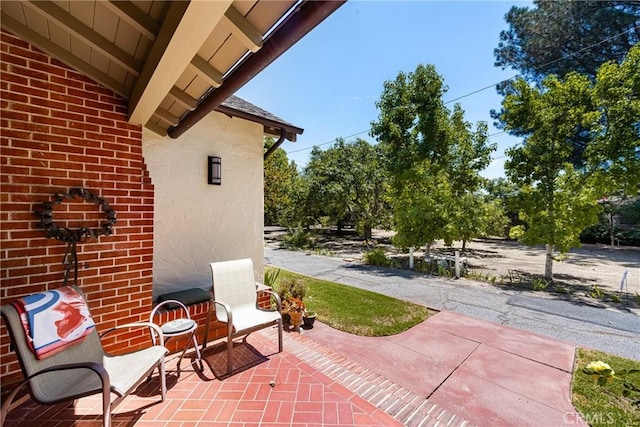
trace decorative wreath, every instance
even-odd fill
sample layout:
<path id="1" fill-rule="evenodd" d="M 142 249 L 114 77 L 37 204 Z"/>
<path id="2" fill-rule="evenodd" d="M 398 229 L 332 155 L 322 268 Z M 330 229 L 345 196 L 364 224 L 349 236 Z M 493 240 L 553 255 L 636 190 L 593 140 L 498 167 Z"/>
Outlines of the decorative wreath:
<path id="1" fill-rule="evenodd" d="M 83 188 L 73 188 L 67 193 L 60 192 L 55 194 L 55 199 L 50 202 L 42 202 L 41 209 L 36 211 L 36 215 L 40 217 L 40 225 L 45 231 L 48 238 L 54 238 L 66 242 L 80 242 L 102 235 L 109 235 L 113 232 L 112 228 L 116 221 L 115 212 L 104 199 Z M 73 199 L 77 197 L 82 197 L 85 201 L 99 205 L 107 220 L 101 224 L 100 228 L 93 229 L 88 227 L 83 227 L 76 229 L 71 229 L 56 225 L 53 219 L 53 208 L 68 199 Z"/>

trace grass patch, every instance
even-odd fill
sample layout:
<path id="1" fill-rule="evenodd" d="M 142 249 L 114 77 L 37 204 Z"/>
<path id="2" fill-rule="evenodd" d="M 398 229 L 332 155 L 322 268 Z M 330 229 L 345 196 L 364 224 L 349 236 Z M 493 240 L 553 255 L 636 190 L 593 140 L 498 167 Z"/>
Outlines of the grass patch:
<path id="1" fill-rule="evenodd" d="M 610 365 L 614 371 L 618 371 L 634 369 L 640 369 L 640 362 L 597 351 L 578 348 L 572 383 L 572 401 L 574 406 L 582 416 L 584 420 L 592 426 L 640 426 L 640 396 L 633 394 L 628 398 L 622 396 L 623 387 L 622 381 L 615 379 L 604 386 L 600 386 L 592 377 L 582 372 L 583 368 L 592 361 L 602 361 Z M 627 379 L 637 385 L 640 381 L 639 374 L 631 377 Z"/>
<path id="2" fill-rule="evenodd" d="M 338 330 L 362 336 L 385 336 L 397 334 L 403 332 L 428 318 L 434 312 L 423 306 L 372 292 L 353 287 L 298 274 L 281 269 L 277 281 L 299 278 L 305 281 L 307 291 L 304 302 L 308 310 L 316 311 L 318 320 Z M 266 271 L 273 270 L 273 267 L 266 266 Z"/>

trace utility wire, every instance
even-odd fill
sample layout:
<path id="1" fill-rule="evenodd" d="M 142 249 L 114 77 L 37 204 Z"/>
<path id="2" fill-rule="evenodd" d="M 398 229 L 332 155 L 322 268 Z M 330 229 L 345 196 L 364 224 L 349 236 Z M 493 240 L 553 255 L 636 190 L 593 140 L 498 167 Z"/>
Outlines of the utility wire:
<path id="1" fill-rule="evenodd" d="M 606 42 L 607 42 L 638 28 L 638 26 L 635 26 L 626 30 L 602 40 L 591 45 L 582 48 L 576 51 L 532 68 L 535 71 L 546 67 L 557 62 L 567 59 Z M 514 79 L 522 74 L 518 73 L 506 79 L 504 79 L 496 83 L 486 86 L 453 99 L 444 102 L 445 105 L 473 95 L 497 86 L 498 85 Z M 336 139 L 319 144 L 314 144 L 313 146 L 290 151 L 287 151 L 287 154 L 291 154 L 311 150 L 315 147 L 323 146 L 335 143 Z M 340 138 L 347 139 L 365 133 L 367 133 L 372 129 L 371 128 Z M 506 131 L 501 131 L 487 136 L 489 138 L 501 134 L 506 133 Z M 491 160 L 496 160 L 507 156 L 501 156 Z M 519 143 L 509 148 L 512 148 L 521 144 Z"/>

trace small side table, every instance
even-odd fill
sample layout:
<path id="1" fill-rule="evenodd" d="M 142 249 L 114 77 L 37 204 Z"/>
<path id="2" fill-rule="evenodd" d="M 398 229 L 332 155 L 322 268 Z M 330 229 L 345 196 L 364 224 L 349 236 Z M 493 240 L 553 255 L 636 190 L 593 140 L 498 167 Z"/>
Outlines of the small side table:
<path id="1" fill-rule="evenodd" d="M 178 307 L 183 310 L 185 317 L 172 320 L 159 326 L 164 336 L 165 343 L 171 338 L 190 334 L 190 338 L 185 345 L 177 364 L 177 369 L 179 374 L 181 361 L 185 354 L 191 342 L 193 342 L 196 353 L 196 359 L 199 363 L 200 371 L 204 369 L 200 351 L 195 333 L 197 331 L 198 325 L 196 321 L 190 318 L 189 311 L 187 307 L 182 302 L 175 300 L 165 300 L 156 306 L 152 311 L 150 315 L 150 322 L 152 322 L 159 308 L 167 304 L 171 307 Z M 155 346 L 156 339 L 152 333 L 152 341 Z"/>

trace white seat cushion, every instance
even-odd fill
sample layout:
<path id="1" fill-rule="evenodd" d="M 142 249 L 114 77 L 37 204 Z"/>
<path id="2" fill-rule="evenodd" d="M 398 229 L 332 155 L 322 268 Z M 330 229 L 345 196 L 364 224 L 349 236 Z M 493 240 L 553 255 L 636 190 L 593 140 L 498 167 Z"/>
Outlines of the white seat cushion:
<path id="1" fill-rule="evenodd" d="M 184 333 L 192 328 L 196 325 L 195 321 L 191 319 L 180 318 L 171 321 L 164 324 L 160 327 L 163 334 L 167 336 Z"/>

